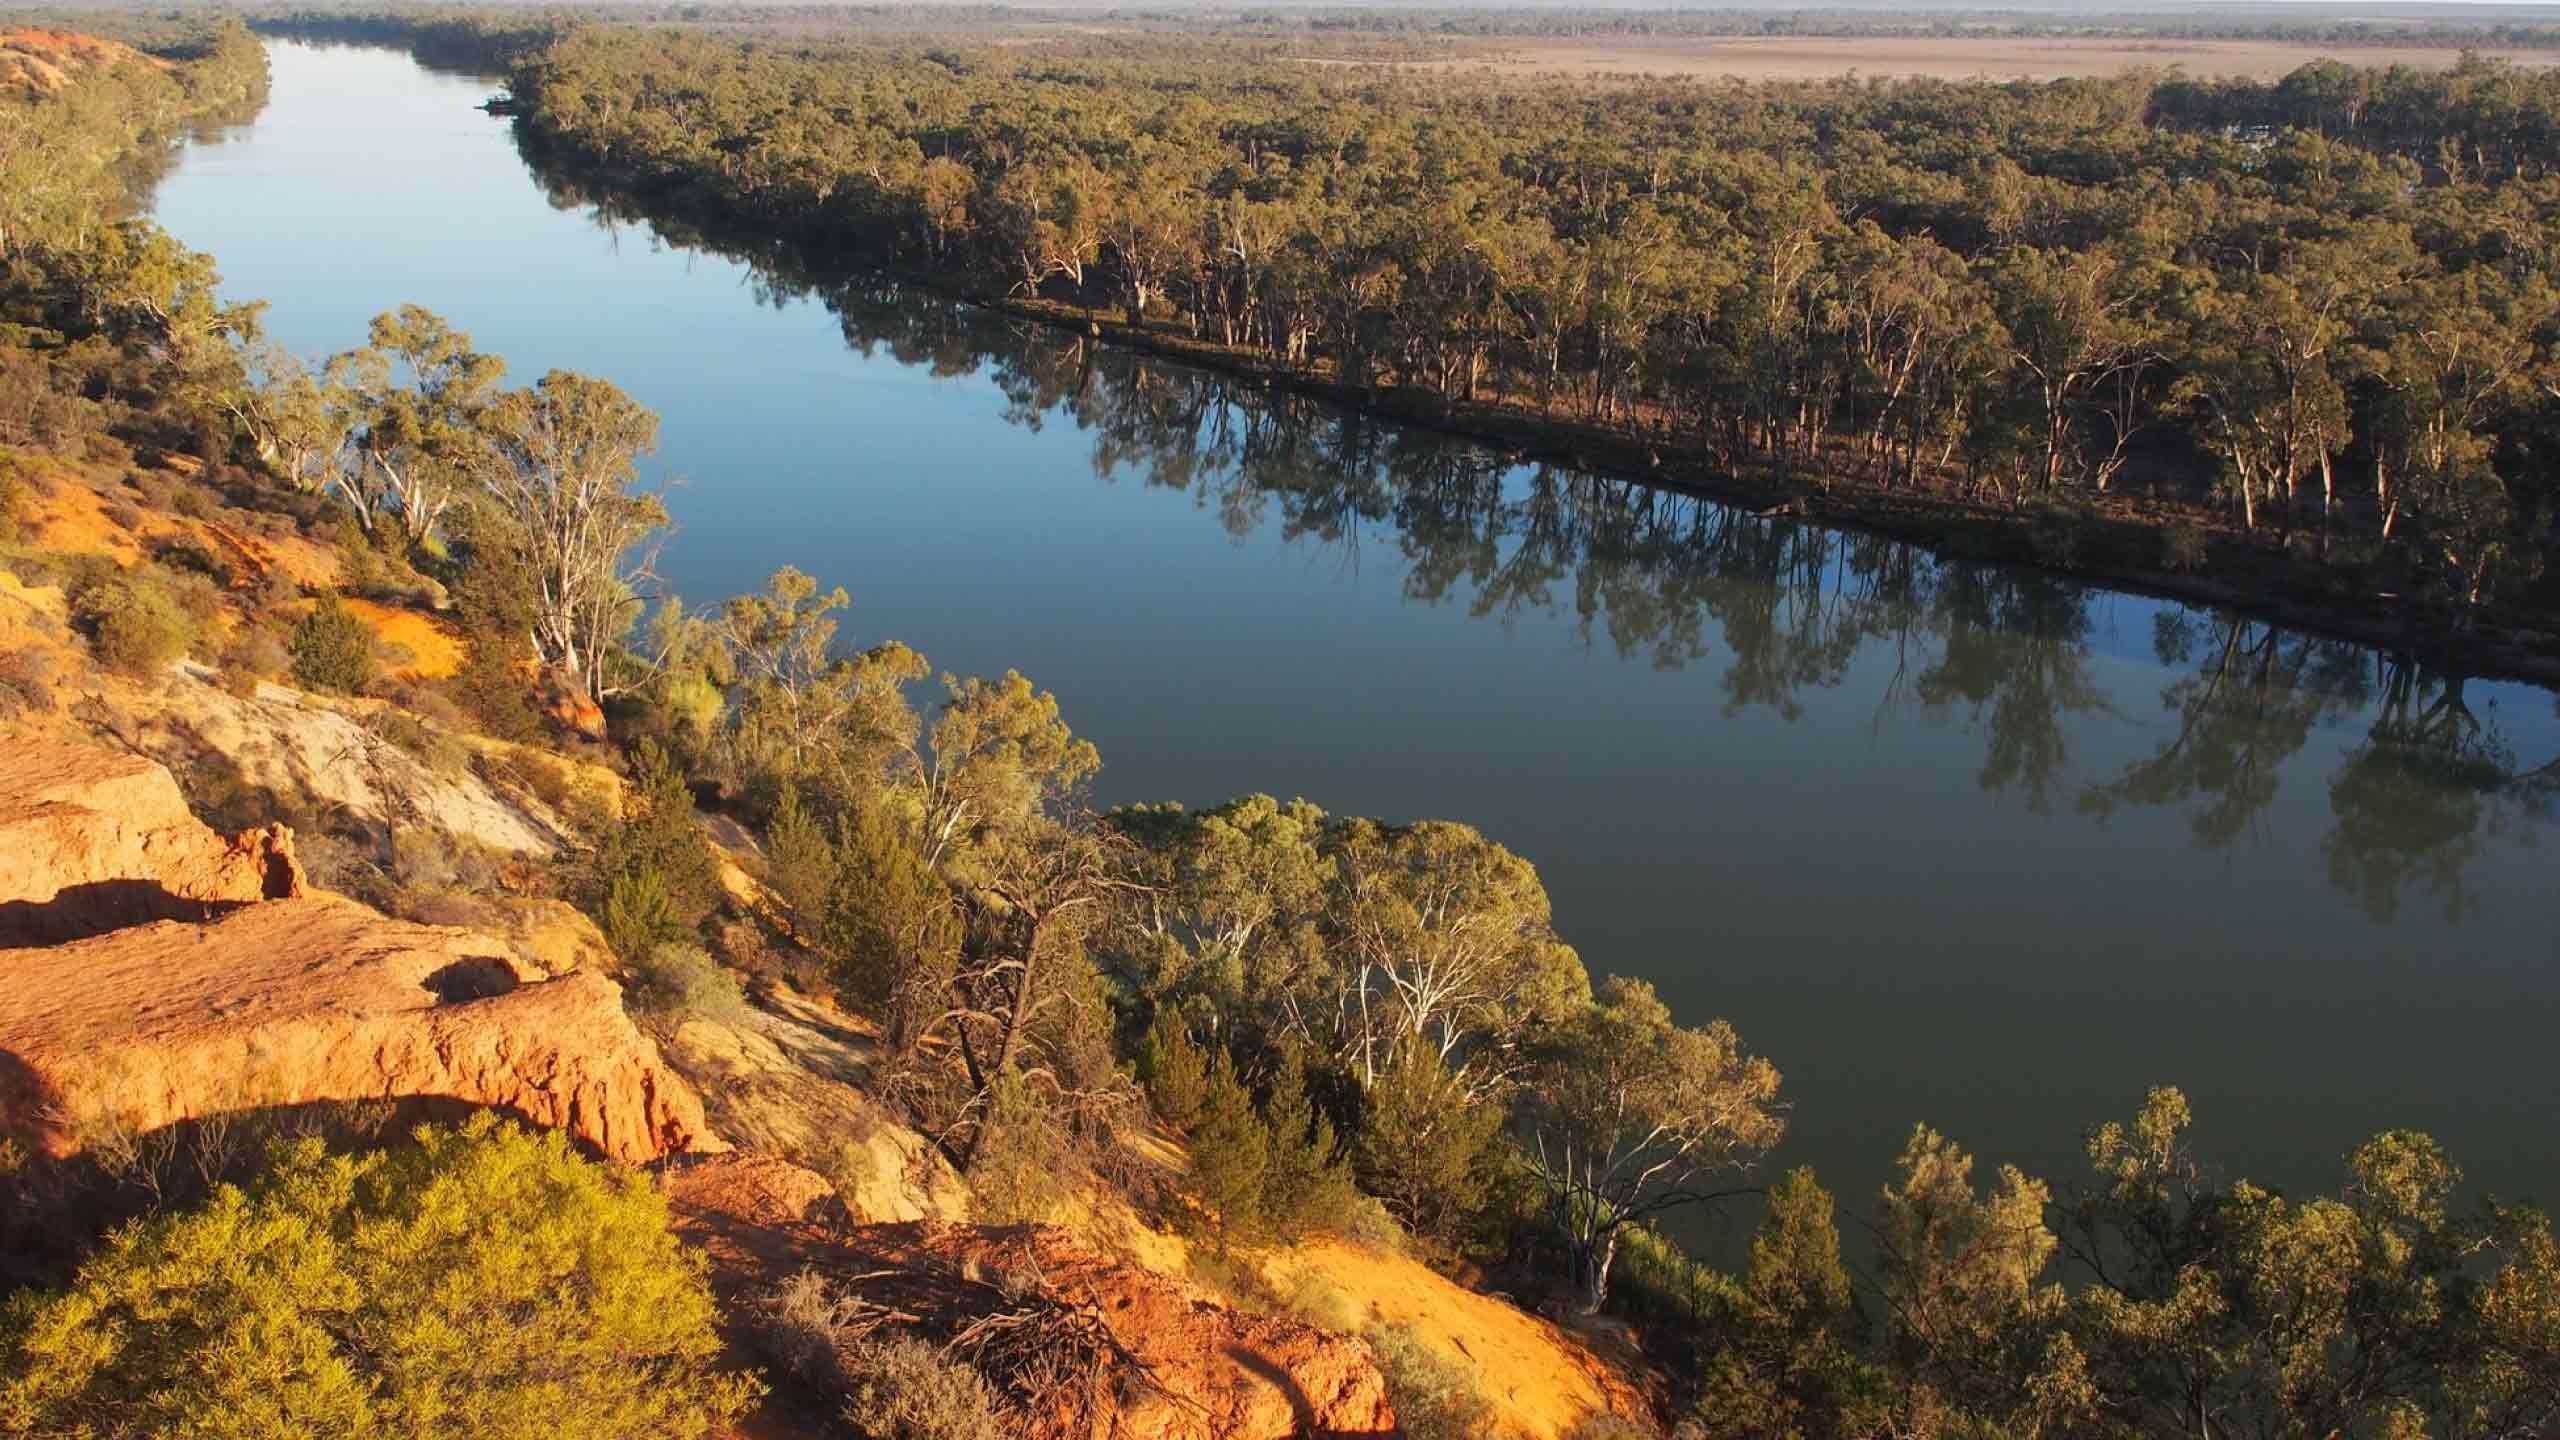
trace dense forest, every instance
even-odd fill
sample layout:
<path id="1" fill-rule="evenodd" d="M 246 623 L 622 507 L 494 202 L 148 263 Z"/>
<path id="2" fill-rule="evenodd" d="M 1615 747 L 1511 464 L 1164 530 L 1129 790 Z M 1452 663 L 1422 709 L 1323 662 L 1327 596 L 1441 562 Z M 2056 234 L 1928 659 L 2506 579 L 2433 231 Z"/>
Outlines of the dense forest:
<path id="1" fill-rule="evenodd" d="M 1146 1187 L 1122 1139 L 1167 1132 L 1188 1141 L 1181 1210 L 1218 1251 L 1314 1231 L 1418 1248 L 1457 1274 L 1509 1276 L 1642 1321 L 1692 1433 L 1826 1436 L 2545 1435 L 2560 1416 L 2560 1246 L 2538 1212 L 2460 1197 L 2461 1171 L 2426 1135 L 2387 1130 L 2351 1154 L 2336 1195 L 2277 1195 L 2206 1161 L 2175 1089 L 2090 1132 L 2083 1175 L 1981 1177 L 1952 1138 L 1917 1128 L 1889 1186 L 1849 1207 L 1875 1258 L 1852 1275 L 1835 1202 L 1810 1172 L 1763 1173 L 1789 1123 L 1778 1068 L 1720 1020 L 1684 1025 L 1644 983 L 1589 975 L 1528 860 L 1460 822 L 1387 823 L 1265 797 L 1091 812 L 1085 782 L 1103 759 L 1029 679 L 940 677 L 912 649 L 840 636 L 846 593 L 797 570 L 705 609 L 654 595 L 645 560 L 665 513 L 637 475 L 657 421 L 604 379 L 556 371 L 524 386 L 441 316 L 399 306 L 339 356 L 301 361 L 264 341 L 254 306 L 220 302 L 210 262 L 129 214 L 125 182 L 181 127 L 262 92 L 256 44 L 228 25 L 158 66 L 115 66 L 59 96 L 1 103 L 0 295 L 0 459 L 43 452 L 114 468 L 144 449 L 191 455 L 211 489 L 331 539 L 354 589 L 445 593 L 474 659 L 449 681 L 394 687 L 330 604 L 285 621 L 290 596 L 216 594 L 168 555 L 104 570 L 6 546 L 11 570 L 66 587 L 99 661 L 145 671 L 216 643 L 190 605 L 244 610 L 212 668 L 378 697 L 434 729 L 575 744 L 533 700 L 529 676 L 605 709 L 629 792 L 552 872 L 513 879 L 596 917 L 638 1007 L 739 1004 L 732 968 L 772 965 L 879 1018 L 881 1092 L 975 1184 L 983 1214 L 1036 1219 L 1068 1175 Z M 1401 107 L 1402 81 L 1175 82 L 1109 62 L 820 62 L 713 43 L 581 30 L 526 58 L 518 94 L 599 160 L 833 216 L 843 235 L 1083 297 L 1117 293 L 1139 319 L 1446 394 L 1498 394 L 1750 459 L 1910 486 L 1944 467 L 2025 498 L 2137 484 L 2136 420 L 2209 447 L 2221 364 L 2273 385 L 2266 351 L 2107 352 L 2050 392 L 2018 379 L 2049 333 L 2138 346 L 2344 306 L 2379 274 L 2479 325 L 2528 325 L 2551 256 L 2516 241 L 2546 178 L 2533 147 L 2462 118 L 2464 174 L 2432 190 L 2484 207 L 2463 246 L 2391 208 L 2405 160 L 2301 131 L 2268 142 L 2282 203 L 2229 176 L 2087 188 L 1980 153 L 1980 175 L 1894 159 L 1951 145 L 1931 87 L 1733 93 L 1658 119 L 1755 127 L 1773 147 L 1645 152 L 1601 126 L 1513 152 L 1505 140 L 1587 102 L 1616 126 L 1628 97 L 1460 98 L 1446 125 Z M 743 1382 L 708 1373 L 710 1306 L 638 1184 L 598 1180 L 565 1152 L 480 1125 L 344 1165 L 292 1146 L 252 1194 L 119 1233 L 73 1287 L 0 1306 L 0 1434 L 149 1433 L 170 1393 L 236 1421 L 174 1356 L 224 1323 L 239 1374 L 331 1340 L 305 1312 L 339 1303 L 395 1398 L 482 1360 L 395 1313 L 449 1302 L 442 1265 L 494 1288 L 554 1229 L 575 1235 L 602 1277 L 549 1385 L 644 1409 L 620 1434 L 693 1434 L 744 1404 Z M 2516 368 L 2471 411 L 2403 423 L 2379 310 L 2302 362 L 2290 400 L 2282 473 L 2246 470 L 2234 502 L 2312 523 L 2308 476 L 2380 473 L 2382 489 L 2336 485 L 2334 543 L 2424 534 L 2426 567 L 2468 596 L 2516 581 L 2534 490 L 2504 467 L 2534 453 L 2540 330 L 2495 330 Z M 1661 583 L 1711 591 L 1723 564 L 1803 565 L 1816 532 L 1697 507 L 1651 509 L 1596 481 L 1547 506 L 1546 562 L 1604 583 L 1622 546 L 1692 547 Z M 1820 677 L 1828 623 L 1926 625 L 1982 637 L 1989 610 L 2070 607 L 2068 583 L 1870 549 L 1856 567 L 1876 603 L 1767 641 L 1737 681 L 1765 700 Z M 2319 717 L 2318 648 L 2236 623 L 2186 694 L 2199 745 L 2125 780 L 2117 804 L 2196 790 L 2198 769 Z M 788 944 L 741 953 L 700 804 L 752 829 Z M 1088 392 L 1102 441 L 1140 452 L 1192 445 L 1199 391 L 1114 384 Z M 1878 124 L 1854 226 L 1779 136 L 1837 107 Z M 1667 1217 L 1752 1193 L 1767 1201 L 1746 1269 L 1728 1276 L 1679 1254 Z M 394 836 L 351 836 L 327 881 L 401 909 L 420 882 Z M 1449 567 L 1485 553 L 1468 471 L 1411 466 L 1399 504 L 1442 503 Z M 2022 145 L 2065 107 L 2131 90 L 1951 87 Z M 2412 751 L 2460 696 L 2410 669 L 2383 677 Z M 225 1311 L 241 1268 L 210 1263 L 251 1230 L 315 1287 L 269 1283 Z M 2245 282 L 2175 262 L 2226 223 L 2265 247 Z M 2246 139 L 2126 121 L 2116 138 L 2238 163 Z M 2358 120 L 2409 145 L 2449 121 L 2449 87 Z M 450 1174 L 491 1203 L 463 1225 L 416 1198 Z M 232 793 L 227 817 L 330 830 L 331 818 Z M 2285 103 L 2279 94 L 2201 87 L 2184 112 Z M 1313 528 L 1382 496 L 1292 495 Z M 1908 229 L 1922 212 L 1983 242 L 1974 260 Z M 1411 1414 L 1413 1434 L 1475 1434 L 1460 1405 Z M 1183 168 L 1233 141 L 1236 186 Z M 380 1397 L 349 1381 L 327 1414 L 365 1416 Z M 2034 727 L 1998 765 L 2035 783 Z M 2302 195 L 2373 201 L 2335 223 Z M 2009 177 L 1998 205 L 1957 176 Z M 1208 95 L 1268 122 L 1220 122 Z"/>
<path id="2" fill-rule="evenodd" d="M 2029 516 L 2060 563 L 2110 516 L 2149 523 L 2143 568 L 2193 571 L 2231 534 L 2323 567 L 2311 589 L 2347 603 L 2381 589 L 2457 623 L 2477 606 L 2539 606 L 2552 531 L 2556 299 L 2552 270 L 2560 80 L 2478 61 L 2441 74 L 2317 64 L 2270 85 L 2136 74 L 2096 82 L 1537 86 L 1306 66 L 1214 47 L 1153 59 L 1046 49 L 914 50 L 591 28 L 572 29 L 516 65 L 515 103 L 562 164 L 848 258 L 889 259 L 1357 395 L 1415 401 L 1423 414 L 1535 421 L 1658 478 L 1744 472 L 1898 500 L 1945 500 Z"/>

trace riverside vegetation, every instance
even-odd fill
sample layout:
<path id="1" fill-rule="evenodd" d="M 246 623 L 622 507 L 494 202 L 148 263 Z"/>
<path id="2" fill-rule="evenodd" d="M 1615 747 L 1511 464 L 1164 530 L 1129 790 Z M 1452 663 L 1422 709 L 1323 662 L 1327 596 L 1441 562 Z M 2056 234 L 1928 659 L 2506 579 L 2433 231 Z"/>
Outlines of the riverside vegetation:
<path id="1" fill-rule="evenodd" d="M 1415 1246 L 1446 1266 L 1638 1317 L 1674 1376 L 1679 1424 L 1710 1435 L 2541 1435 L 2560 1419 L 2560 1247 L 2545 1216 L 2492 1201 L 2456 1203 L 2461 1172 L 2427 1136 L 2388 1130 L 2348 1156 L 2336 1195 L 2288 1197 L 2227 1176 L 2192 1147 L 2186 1102 L 2167 1088 L 2088 1136 L 2089 1170 L 2057 1184 L 2006 1169 L 1982 1182 L 1957 1142 L 1922 1127 L 1865 1216 L 1876 1261 L 1854 1278 L 1842 1258 L 1835 1201 L 1807 1171 L 1765 1181 L 1755 1166 L 1789 1122 L 1776 1068 L 1723 1022 L 1684 1027 L 1642 982 L 1592 979 L 1555 928 L 1534 866 L 1463 823 L 1388 824 L 1267 798 L 1091 813 L 1081 793 L 1102 758 L 1030 680 L 941 677 L 938 704 L 915 705 L 928 662 L 898 643 L 844 644 L 845 593 L 795 569 L 707 610 L 648 595 L 647 547 L 664 514 L 635 476 L 655 419 L 604 380 L 557 371 L 524 386 L 437 315 L 395 308 L 347 355 L 305 364 L 262 341 L 254 308 L 219 301 L 210 262 L 122 213 L 120 169 L 197 114 L 256 96 L 256 45 L 233 25 L 158 67 L 110 65 L 59 97 L 5 102 L 5 134 L 44 153 L 98 157 L 69 184 L 0 189 L 0 456 L 55 454 L 113 466 L 143 449 L 192 457 L 224 495 L 333 540 L 358 588 L 443 587 L 472 648 L 460 675 L 393 695 L 447 725 L 571 745 L 531 691 L 603 706 L 630 782 L 619 815 L 591 814 L 577 859 L 534 880 L 588 907 L 653 1007 L 737 1005 L 717 855 L 696 807 L 704 799 L 757 834 L 795 974 L 880 1020 L 882 1093 L 1010 1219 L 1048 1214 L 1076 1174 L 1129 1181 L 1128 1140 L 1165 1129 L 1188 1141 L 1187 1212 L 1222 1251 L 1314 1231 Z M 415 1434 L 704 1435 L 746 1403 L 748 1384 L 710 1365 L 711 1303 L 646 1186 L 485 1120 L 362 1157 L 287 1147 L 260 1179 L 110 1238 L 59 1288 L 21 1292 L 0 1313 L 0 1435 L 239 1434 L 372 1426 Z M 108 575 L 18 547 L 9 567 L 75 588 L 99 659 L 142 671 L 210 644 L 184 555 Z M 386 686 L 339 603 L 234 597 L 253 637 L 198 660 L 338 690 Z M 896 1386 L 916 1434 L 982 1434 L 996 1398 L 951 1361 L 884 1339 L 870 1386 Z M 1681 1255 L 1657 1222 L 1681 1210 L 1764 1189 L 1768 1210 L 1743 1273 L 1723 1275 Z M 1413 1433 L 1468 1434 L 1475 1411 L 1384 1335 Z M 257 1242 L 247 1263 L 206 1263 L 243 1235 Z"/>
<path id="2" fill-rule="evenodd" d="M 521 123 L 573 174 L 756 233 L 935 274 L 979 294 L 1166 348 L 1665 480 L 1738 484 L 1887 524 L 1998 514 L 2042 562 L 2192 584 L 2197 569 L 2349 616 L 2421 614 L 2438 631 L 2547 612 L 2560 293 L 2550 275 L 2560 81 L 2547 71 L 2470 61 L 2441 74 L 2320 62 L 2270 84 L 2147 74 L 2055 82 L 1531 85 L 1292 63 L 1279 43 L 1156 37 L 1143 57 L 1109 41 L 1032 47 L 717 35 L 601 23 L 550 28 L 410 20 L 440 46 L 507 60 Z M 394 34 L 400 18 L 302 20 Z"/>

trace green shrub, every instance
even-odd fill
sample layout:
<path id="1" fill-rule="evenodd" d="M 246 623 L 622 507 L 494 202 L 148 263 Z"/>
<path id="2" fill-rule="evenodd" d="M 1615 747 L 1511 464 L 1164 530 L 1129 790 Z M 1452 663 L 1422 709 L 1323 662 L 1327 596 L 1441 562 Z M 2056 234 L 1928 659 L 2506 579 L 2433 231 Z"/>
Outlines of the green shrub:
<path id="1" fill-rule="evenodd" d="M 1350 1219 L 1357 1194 L 1349 1167 L 1339 1152 L 1334 1127 L 1309 1096 L 1303 1054 L 1293 1048 L 1284 1054 L 1263 1110 L 1268 1147 L 1260 1206 L 1265 1222 L 1287 1237 L 1310 1231 L 1340 1231 Z"/>
<path id="2" fill-rule="evenodd" d="M 461 667 L 448 683 L 458 703 L 472 716 L 480 732 L 501 739 L 522 743 L 538 740 L 543 732 L 543 716 L 535 701 L 530 655 L 522 643 L 488 629 L 476 628 L 467 633 Z"/>
<path id="3" fill-rule="evenodd" d="M 1407 1440 L 1475 1440 L 1491 1430 L 1492 1410 L 1464 1370 L 1426 1342 L 1409 1325 L 1389 1324 L 1373 1327 L 1364 1336 L 1381 1371 L 1391 1403 Z"/>
<path id="4" fill-rule="evenodd" d="M 641 960 L 631 965 L 628 991 L 634 1004 L 646 1013 L 671 1019 L 692 1015 L 726 1021 L 744 1014 L 749 1007 L 738 979 L 699 946 L 664 942 L 650 949 Z"/>
<path id="5" fill-rule="evenodd" d="M 1270 1134 L 1254 1106 L 1250 1092 L 1236 1076 L 1231 1063 L 1222 1051 L 1213 1055 L 1203 1102 L 1189 1134 L 1193 1185 L 1214 1228 L 1220 1254 L 1224 1254 L 1232 1237 L 1253 1237 L 1261 1231 L 1263 1191 L 1270 1160 Z"/>
<path id="6" fill-rule="evenodd" d="M 609 947 L 619 956 L 636 960 L 648 956 L 660 945 L 677 939 L 687 933 L 662 878 L 654 869 L 643 869 L 613 876 L 598 921 Z"/>
<path id="7" fill-rule="evenodd" d="M 618 954 L 627 960 L 639 958 L 659 941 L 681 938 L 694 932 L 721 900 L 718 860 L 694 812 L 690 789 L 659 746 L 644 743 L 626 798 L 623 817 L 600 834 L 587 888 L 589 899 Z"/>
<path id="8" fill-rule="evenodd" d="M 481 1113 L 455 1128 L 422 1127 L 408 1147 L 337 1157 L 310 1139 L 279 1149 L 269 1174 L 247 1191 L 225 1185 L 202 1209 L 159 1217 L 117 1232 L 62 1293 L 21 1293 L 0 1318 L 0 1433 L 133 1440 L 162 1436 L 220 1437 L 393 1435 L 422 1440 L 693 1440 L 721 1429 L 754 1399 L 755 1381 L 714 1368 L 721 1347 L 703 1260 L 668 1233 L 665 1202 L 646 1177 L 582 1160 L 557 1132 L 537 1136 Z"/>
<path id="9" fill-rule="evenodd" d="M 979 1139 L 968 1170 L 974 1212 L 983 1222 L 1002 1225 L 1046 1221 L 1054 1214 L 1077 1167 L 1071 1143 L 1055 1107 L 1018 1074 L 1007 1074 L 996 1080 L 989 1097 Z"/>
<path id="10" fill-rule="evenodd" d="M 837 859 L 823 828 L 803 805 L 796 787 L 786 783 L 773 819 L 766 829 L 767 875 L 774 892 L 793 911 L 799 932 L 813 935 L 822 931 L 836 883 Z"/>
<path id="11" fill-rule="evenodd" d="M 137 675 L 163 670 L 199 643 L 203 632 L 201 616 L 210 612 L 215 602 L 211 588 L 199 578 L 191 581 L 147 565 L 130 572 L 112 572 L 82 582 L 72 595 L 72 614 L 103 664 Z"/>
<path id="12" fill-rule="evenodd" d="M 869 806 L 841 820 L 836 845 L 839 883 L 818 941 L 835 969 L 838 988 L 852 1003 L 881 1016 L 890 1048 L 900 1052 L 939 1014 L 963 936 L 951 888 L 918 851 L 908 829 L 883 806 Z"/>
<path id="13" fill-rule="evenodd" d="M 1431 1045 L 1404 1045 L 1368 1088 L 1357 1150 L 1362 1187 L 1385 1200 L 1393 1213 L 1415 1232 L 1443 1243 L 1454 1243 L 1486 1208 L 1487 1166 L 1504 1118 L 1502 1106 L 1471 1092 L 1466 1081 L 1444 1064 Z"/>
<path id="14" fill-rule="evenodd" d="M 296 626 L 289 644 L 292 673 L 296 683 L 308 689 L 345 694 L 361 693 L 371 682 L 375 673 L 374 636 L 370 628 L 335 596 L 327 596 Z"/>
<path id="15" fill-rule="evenodd" d="M 17 474 L 13 460 L 0 465 L 0 543 L 14 543 L 19 537 L 28 506 L 26 487 Z"/>
<path id="16" fill-rule="evenodd" d="M 1140 1048 L 1139 1071 L 1160 1116 L 1177 1130 L 1187 1130 L 1196 1121 L 1207 1098 L 1208 1064 L 1203 1051 L 1192 1041 L 1187 1026 L 1177 1012 L 1169 1006 L 1160 1008 Z"/>

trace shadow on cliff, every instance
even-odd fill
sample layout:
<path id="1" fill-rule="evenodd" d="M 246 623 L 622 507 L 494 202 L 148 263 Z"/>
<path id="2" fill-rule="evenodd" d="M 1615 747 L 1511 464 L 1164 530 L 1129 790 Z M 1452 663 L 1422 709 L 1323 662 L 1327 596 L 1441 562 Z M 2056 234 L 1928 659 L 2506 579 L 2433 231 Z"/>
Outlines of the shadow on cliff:
<path id="1" fill-rule="evenodd" d="M 49 946 L 88 939 L 133 926 L 168 920 L 202 924 L 255 901 L 200 901 L 171 893 L 156 879 L 110 879 L 69 886 L 47 901 L 13 901 L 0 904 L 0 948 Z"/>

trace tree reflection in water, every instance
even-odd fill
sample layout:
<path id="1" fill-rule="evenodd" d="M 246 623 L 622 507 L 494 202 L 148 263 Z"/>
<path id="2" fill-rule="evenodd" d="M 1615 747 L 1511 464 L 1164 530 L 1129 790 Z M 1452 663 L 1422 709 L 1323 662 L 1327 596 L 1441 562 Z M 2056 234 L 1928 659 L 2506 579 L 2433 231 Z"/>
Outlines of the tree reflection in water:
<path id="1" fill-rule="evenodd" d="M 1268 532 L 1359 566 L 1364 532 L 1393 532 L 1408 599 L 1491 619 L 1570 614 L 1582 641 L 1663 670 L 1718 657 L 1726 715 L 1762 708 L 1791 722 L 1804 715 L 1806 692 L 1842 686 L 1867 646 L 1890 654 L 1875 723 L 1901 712 L 1963 720 L 1984 739 L 1977 784 L 2045 813 L 2060 799 L 2096 823 L 2132 808 L 2182 811 L 2196 845 L 2218 850 L 2249 834 L 2279 796 L 2284 769 L 2321 728 L 2361 724 L 2365 731 L 2329 779 L 2323 854 L 2330 883 L 2374 919 L 2392 919 L 2412 895 L 2461 916 L 2467 866 L 2504 827 L 2547 814 L 2560 787 L 2560 756 L 2525 770 L 2494 724 L 2465 701 L 2465 680 L 2362 645 L 2323 640 L 2223 612 L 2164 605 L 2155 615 L 2154 655 L 2177 674 L 2157 697 L 2169 725 L 2154 751 L 2093 782 L 2069 779 L 2073 717 L 2122 709 L 2091 676 L 2092 604 L 2107 591 L 2065 578 L 1943 556 L 1903 542 L 1767 517 L 1657 487 L 1519 460 L 1475 443 L 1359 414 L 1294 392 L 1155 361 L 878 275 L 830 273 L 786 242 L 702 230 L 663 210 L 594 195 L 529 153 L 554 206 L 589 208 L 600 226 L 645 223 L 665 242 L 720 252 L 753 268 L 764 304 L 817 297 L 838 317 L 848 346 L 944 377 L 988 375 L 1005 398 L 1004 420 L 1033 431 L 1064 422 L 1091 436 L 1093 473 L 1186 495 L 1236 540 Z"/>

